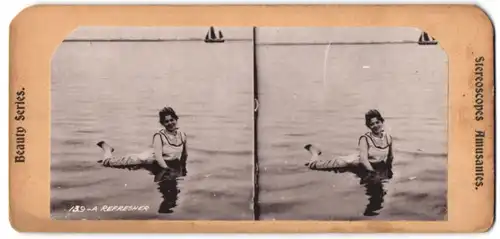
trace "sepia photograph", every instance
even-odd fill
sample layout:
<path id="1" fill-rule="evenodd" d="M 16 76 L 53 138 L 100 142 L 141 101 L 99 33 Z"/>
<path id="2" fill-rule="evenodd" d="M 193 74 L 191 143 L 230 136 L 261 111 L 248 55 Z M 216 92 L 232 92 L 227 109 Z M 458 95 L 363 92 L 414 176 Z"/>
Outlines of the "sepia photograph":
<path id="1" fill-rule="evenodd" d="M 84 219 L 89 220 L 128 219 L 231 220 L 253 220 L 253 128 L 253 53 L 252 28 L 184 27 L 95 27 L 76 28 L 59 46 L 52 57 L 51 72 L 51 218 L 62 220 Z"/>
<path id="2" fill-rule="evenodd" d="M 256 53 L 259 108 L 259 116 L 257 120 L 259 172 L 259 220 L 446 220 L 447 212 L 447 112 L 448 62 L 447 55 L 431 35 L 417 28 L 389 27 L 258 27 L 256 33 Z"/>
<path id="3" fill-rule="evenodd" d="M 186 6 L 34 6 L 19 13 L 11 23 L 9 147 L 10 225 L 19 232 L 176 233 L 270 233 L 487 232 L 494 221 L 494 110 L 494 30 L 487 12 L 474 5 L 426 6 L 345 6 L 327 5 L 293 6 Z"/>
<path id="4" fill-rule="evenodd" d="M 153 219 L 178 220 L 409 220 L 440 221 L 447 219 L 447 134 L 448 58 L 436 38 L 421 29 L 406 27 L 102 27 L 79 27 L 63 41 L 53 56 L 51 72 L 51 217 L 60 220 Z"/>

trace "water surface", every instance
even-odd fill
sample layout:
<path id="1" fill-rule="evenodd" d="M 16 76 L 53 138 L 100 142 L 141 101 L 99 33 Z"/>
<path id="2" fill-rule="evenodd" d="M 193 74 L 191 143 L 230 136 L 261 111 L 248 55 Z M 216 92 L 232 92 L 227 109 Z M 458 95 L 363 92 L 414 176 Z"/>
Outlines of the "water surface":
<path id="1" fill-rule="evenodd" d="M 421 46 L 417 44 L 308 45 L 291 46 L 277 45 L 260 45 L 257 52 L 258 60 L 259 98 L 260 104 L 258 124 L 258 152 L 260 167 L 260 194 L 261 220 L 295 219 L 312 220 L 444 220 L 446 215 L 447 189 L 447 142 L 446 138 L 447 62 L 446 56 L 439 46 Z M 365 187 L 354 174 L 313 171 L 303 165 L 311 157 L 303 147 L 307 143 L 316 144 L 323 150 L 323 157 L 331 157 L 355 153 L 359 137 L 368 130 L 364 124 L 364 113 L 370 109 L 378 109 L 386 119 L 386 131 L 393 135 L 395 152 L 393 179 L 377 187 Z M 364 216 L 367 208 L 375 212 L 376 216 Z M 268 33 L 262 30 L 262 39 Z"/>
<path id="2" fill-rule="evenodd" d="M 252 54 L 251 42 L 228 42 L 224 44 L 206 44 L 201 41 L 183 42 L 65 42 L 58 48 L 52 63 L 52 83 L 51 87 L 52 113 L 51 209 L 53 218 L 64 219 L 98 219 L 121 218 L 126 219 L 149 218 L 174 219 L 252 219 L 253 171 L 253 85 Z M 161 184 L 153 183 L 154 175 L 145 170 L 130 171 L 123 169 L 104 168 L 95 163 L 102 158 L 102 152 L 95 144 L 100 140 L 105 140 L 115 148 L 116 155 L 140 152 L 151 145 L 153 134 L 160 129 L 157 111 L 166 106 L 174 107 L 180 118 L 177 125 L 188 134 L 188 174 L 184 177 L 173 177 Z M 68 209 L 75 204 L 89 208 L 106 205 L 129 205 L 150 207 L 147 211 L 123 212 L 103 212 L 69 213 Z"/>

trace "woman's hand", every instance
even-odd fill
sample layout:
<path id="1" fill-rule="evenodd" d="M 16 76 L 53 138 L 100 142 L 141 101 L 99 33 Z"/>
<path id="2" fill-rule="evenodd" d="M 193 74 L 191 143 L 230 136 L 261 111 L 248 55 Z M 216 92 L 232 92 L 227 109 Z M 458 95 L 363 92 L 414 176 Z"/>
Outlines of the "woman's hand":
<path id="1" fill-rule="evenodd" d="M 387 174 L 389 179 L 392 179 L 393 178 L 393 174 L 392 169 L 390 169 L 388 170 L 388 174 Z"/>
<path id="2" fill-rule="evenodd" d="M 154 178 L 154 182 L 159 182 L 163 181 L 165 174 L 167 171 L 168 170 L 164 169 L 163 170 L 156 174 Z"/>

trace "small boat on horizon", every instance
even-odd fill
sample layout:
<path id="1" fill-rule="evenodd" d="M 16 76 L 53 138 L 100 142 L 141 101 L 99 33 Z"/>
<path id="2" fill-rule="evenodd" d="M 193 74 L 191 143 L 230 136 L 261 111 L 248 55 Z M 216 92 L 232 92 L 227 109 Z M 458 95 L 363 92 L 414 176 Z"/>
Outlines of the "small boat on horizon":
<path id="1" fill-rule="evenodd" d="M 218 36 L 216 36 L 215 30 L 213 26 L 211 26 L 205 37 L 205 40 L 203 40 L 207 43 L 221 43 L 225 42 L 222 32 L 219 29 L 218 34 Z"/>
<path id="2" fill-rule="evenodd" d="M 438 44 L 438 41 L 436 40 L 431 36 L 427 33 L 426 32 L 422 32 L 418 40 L 418 44 L 421 45 L 434 45 Z"/>

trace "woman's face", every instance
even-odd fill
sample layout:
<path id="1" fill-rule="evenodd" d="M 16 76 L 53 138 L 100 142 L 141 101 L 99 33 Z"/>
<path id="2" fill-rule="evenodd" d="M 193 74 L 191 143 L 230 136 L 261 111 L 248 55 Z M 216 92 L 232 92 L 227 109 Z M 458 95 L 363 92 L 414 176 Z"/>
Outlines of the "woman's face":
<path id="1" fill-rule="evenodd" d="M 372 132 L 372 133 L 377 134 L 383 132 L 383 125 L 382 121 L 381 121 L 376 117 L 372 118 L 371 118 L 368 124 L 368 126 Z"/>
<path id="2" fill-rule="evenodd" d="M 164 120 L 163 124 L 165 128 L 169 131 L 172 131 L 176 129 L 177 120 L 172 117 L 171 115 L 167 115 Z"/>

